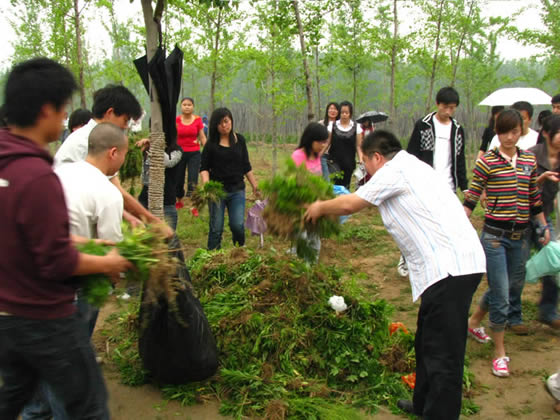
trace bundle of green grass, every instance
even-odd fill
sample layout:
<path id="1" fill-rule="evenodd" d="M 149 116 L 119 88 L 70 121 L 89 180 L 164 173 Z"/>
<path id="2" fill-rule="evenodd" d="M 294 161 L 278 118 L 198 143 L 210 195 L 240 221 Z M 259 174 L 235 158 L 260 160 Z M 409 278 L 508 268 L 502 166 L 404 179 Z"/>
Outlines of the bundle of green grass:
<path id="1" fill-rule="evenodd" d="M 201 185 L 197 186 L 191 197 L 191 200 L 195 208 L 202 208 L 204 205 L 212 203 L 218 203 L 222 199 L 226 197 L 226 193 L 221 182 L 211 180 Z"/>
<path id="2" fill-rule="evenodd" d="M 368 301 L 361 298 L 361 293 L 353 281 L 342 281 L 340 270 L 320 265 L 311 266 L 292 256 L 279 257 L 271 251 L 249 251 L 239 247 L 227 252 L 197 251 L 190 264 L 193 283 L 218 343 L 221 367 L 217 376 L 206 382 L 164 388 L 165 397 L 187 403 L 201 401 L 216 395 L 221 402 L 221 413 L 239 418 L 247 416 L 260 418 L 343 419 L 360 418 L 358 407 L 373 409 L 379 404 L 394 405 L 397 398 L 409 396 L 400 375 L 413 371 L 412 335 L 402 333 L 388 334 L 390 307 L 384 300 Z M 329 304 L 329 298 L 334 295 L 343 296 L 348 309 L 337 313 Z M 394 357 L 397 350 L 401 357 Z"/>
<path id="3" fill-rule="evenodd" d="M 125 273 L 125 281 L 139 283 L 150 282 L 150 290 L 158 288 L 171 289 L 168 285 L 163 284 L 172 280 L 175 267 L 174 263 L 169 255 L 168 249 L 165 243 L 163 233 L 153 226 L 131 228 L 128 224 L 122 223 L 123 240 L 115 245 L 120 255 L 132 262 L 135 268 Z M 91 305 L 101 307 L 107 300 L 113 288 L 110 280 L 105 274 L 91 274 L 83 277 L 80 282 L 83 294 Z M 80 251 L 91 255 L 106 255 L 114 246 L 101 244 L 91 241 L 77 246 Z"/>
<path id="4" fill-rule="evenodd" d="M 308 260 L 313 260 L 316 252 L 300 237 L 301 232 L 314 233 L 322 237 L 331 237 L 339 233 L 340 229 L 338 218 L 333 216 L 320 217 L 315 224 L 304 221 L 305 206 L 319 200 L 327 200 L 335 197 L 332 184 L 321 177 L 310 173 L 302 164 L 298 168 L 292 160 L 287 160 L 285 171 L 269 180 L 262 181 L 259 186 L 268 200 L 267 206 L 262 213 L 267 225 L 267 232 L 279 237 L 291 240 L 295 244 L 298 256 Z"/>

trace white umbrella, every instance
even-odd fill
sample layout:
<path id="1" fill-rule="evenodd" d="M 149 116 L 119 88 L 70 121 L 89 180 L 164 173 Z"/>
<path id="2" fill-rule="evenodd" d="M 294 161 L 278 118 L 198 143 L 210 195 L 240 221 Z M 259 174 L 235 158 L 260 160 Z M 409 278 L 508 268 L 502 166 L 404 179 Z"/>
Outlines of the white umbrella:
<path id="1" fill-rule="evenodd" d="M 551 96 L 539 89 L 535 88 L 503 88 L 495 91 L 484 99 L 479 105 L 484 106 L 506 105 L 511 105 L 516 102 L 521 101 L 525 101 L 534 105 L 551 104 Z"/>

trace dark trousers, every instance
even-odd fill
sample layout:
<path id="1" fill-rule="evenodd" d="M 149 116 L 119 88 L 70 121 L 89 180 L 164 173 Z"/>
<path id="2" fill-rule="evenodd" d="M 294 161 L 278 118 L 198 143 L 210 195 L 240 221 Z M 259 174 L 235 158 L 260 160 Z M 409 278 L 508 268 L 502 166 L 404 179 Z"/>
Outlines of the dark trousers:
<path id="1" fill-rule="evenodd" d="M 482 273 L 456 277 L 450 276 L 432 285 L 422 294 L 415 339 L 416 365 L 416 382 L 413 398 L 414 411 L 426 420 L 458 420 L 461 410 L 463 370 L 468 324 L 468 315 L 473 295 L 481 279 Z"/>
<path id="2" fill-rule="evenodd" d="M 355 169 L 355 167 L 341 167 L 341 170 L 342 178 L 337 178 L 334 180 L 334 184 L 337 185 L 341 185 L 350 190 L 350 186 L 353 173 Z"/>
<path id="3" fill-rule="evenodd" d="M 194 152 L 183 152 L 180 162 L 176 165 L 176 198 L 183 198 L 185 195 L 185 191 L 184 187 L 185 181 L 185 172 L 187 169 L 187 196 L 189 196 L 194 190 L 198 182 L 198 176 L 200 171 L 201 157 L 201 151 L 196 151 Z"/>
<path id="4" fill-rule="evenodd" d="M 96 362 L 94 352 L 91 346 L 87 332 L 77 314 L 68 317 L 54 320 L 34 320 L 11 316 L 0 316 L 0 374 L 2 381 L 0 388 L 0 419 L 7 420 L 17 419 L 25 403 L 30 400 L 41 381 L 46 383 L 58 401 L 60 401 L 69 418 L 77 420 L 84 419 L 108 419 L 107 393 L 101 371 Z"/>

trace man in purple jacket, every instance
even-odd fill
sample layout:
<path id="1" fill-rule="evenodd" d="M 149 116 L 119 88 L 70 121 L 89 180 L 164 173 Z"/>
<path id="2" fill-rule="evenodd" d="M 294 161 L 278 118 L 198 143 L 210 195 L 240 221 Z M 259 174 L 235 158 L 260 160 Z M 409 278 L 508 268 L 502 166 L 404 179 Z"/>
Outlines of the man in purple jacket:
<path id="1" fill-rule="evenodd" d="M 93 256 L 79 253 L 70 241 L 68 215 L 61 185 L 51 168 L 52 159 L 46 149 L 47 145 L 60 137 L 68 103 L 76 86 L 72 73 L 59 64 L 46 58 L 37 58 L 16 65 L 9 74 L 6 84 L 3 110 L 8 128 L 0 130 L 0 263 L 0 419 L 16 419 L 26 401 L 30 399 L 40 380 L 45 381 L 62 402 L 69 417 L 73 419 L 108 419 L 107 394 L 103 379 L 86 332 L 80 325 L 74 307 L 75 289 L 71 277 L 94 273 L 104 273 L 114 278 L 130 267 L 130 263 L 113 250 L 107 256 Z"/>

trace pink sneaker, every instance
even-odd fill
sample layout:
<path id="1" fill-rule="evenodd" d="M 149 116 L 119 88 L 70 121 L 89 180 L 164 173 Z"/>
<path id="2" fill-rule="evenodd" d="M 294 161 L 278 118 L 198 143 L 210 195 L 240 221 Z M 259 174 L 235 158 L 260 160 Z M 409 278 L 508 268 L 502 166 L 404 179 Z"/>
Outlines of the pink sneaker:
<path id="1" fill-rule="evenodd" d="M 468 334 L 473 338 L 480 343 L 486 343 L 490 341 L 491 341 L 491 339 L 485 332 L 484 327 L 480 326 L 482 327 L 474 328 L 468 328 Z"/>
<path id="2" fill-rule="evenodd" d="M 509 371 L 508 364 L 510 360 L 509 357 L 505 356 L 504 357 L 498 358 L 493 360 L 492 365 L 492 372 L 495 376 L 500 377 L 508 377 L 509 375 Z"/>

